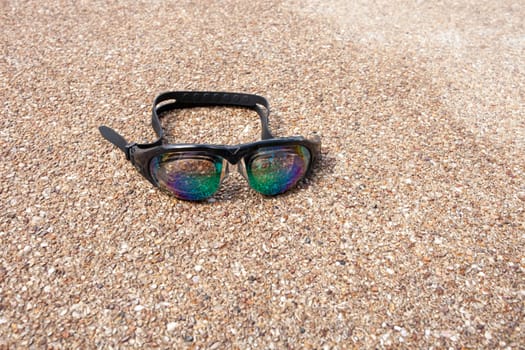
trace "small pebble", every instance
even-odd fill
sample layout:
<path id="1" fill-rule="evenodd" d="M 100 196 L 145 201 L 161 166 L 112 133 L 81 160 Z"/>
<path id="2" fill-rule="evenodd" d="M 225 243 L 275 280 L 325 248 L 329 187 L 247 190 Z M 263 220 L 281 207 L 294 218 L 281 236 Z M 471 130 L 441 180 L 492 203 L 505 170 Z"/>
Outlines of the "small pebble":
<path id="1" fill-rule="evenodd" d="M 170 322 L 166 324 L 166 330 L 171 333 L 172 332 L 176 329 L 177 325 L 177 323 L 175 322 Z"/>

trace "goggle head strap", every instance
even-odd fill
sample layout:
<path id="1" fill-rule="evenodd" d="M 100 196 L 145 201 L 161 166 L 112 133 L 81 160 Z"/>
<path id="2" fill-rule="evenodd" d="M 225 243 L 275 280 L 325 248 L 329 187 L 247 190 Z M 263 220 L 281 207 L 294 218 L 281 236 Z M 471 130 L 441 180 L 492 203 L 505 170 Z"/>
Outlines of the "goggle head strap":
<path id="1" fill-rule="evenodd" d="M 128 147 L 129 145 L 125 138 L 112 129 L 106 126 L 99 126 L 99 130 L 103 137 L 123 151 L 128 157 Z"/>
<path id="2" fill-rule="evenodd" d="M 262 129 L 261 138 L 264 140 L 274 138 L 269 129 L 269 115 L 270 111 L 268 101 L 262 96 L 251 94 L 220 92 L 190 91 L 174 91 L 162 93 L 155 98 L 152 110 L 152 126 L 160 139 L 165 135 L 160 122 L 160 117 L 162 113 L 170 110 L 177 109 L 200 107 L 223 106 L 232 106 L 249 108 L 256 111 L 260 117 Z"/>
<path id="3" fill-rule="evenodd" d="M 126 158 L 130 161 L 130 151 L 134 146 L 147 147 L 156 146 L 162 144 L 164 133 L 160 121 L 160 115 L 164 112 L 175 109 L 199 107 L 222 106 L 233 106 L 249 108 L 256 111 L 261 119 L 262 131 L 261 136 L 263 140 L 274 138 L 269 129 L 269 115 L 270 111 L 268 101 L 262 96 L 250 94 L 222 92 L 188 91 L 173 91 L 162 93 L 155 98 L 152 111 L 152 126 L 159 138 L 155 143 L 139 145 L 135 143 L 128 143 L 125 138 L 112 129 L 106 126 L 100 126 L 99 130 L 104 138 L 116 146 L 126 154 Z"/>

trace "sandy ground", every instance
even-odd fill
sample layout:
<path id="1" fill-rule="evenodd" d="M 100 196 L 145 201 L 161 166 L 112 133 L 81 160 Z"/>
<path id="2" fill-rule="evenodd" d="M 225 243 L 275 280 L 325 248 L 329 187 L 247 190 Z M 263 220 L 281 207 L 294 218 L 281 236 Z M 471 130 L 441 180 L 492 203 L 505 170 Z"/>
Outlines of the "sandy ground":
<path id="1" fill-rule="evenodd" d="M 485 348 L 520 349 L 525 345 L 525 258 L 525 8 L 520 1 L 342 1 L 301 0 L 257 2 L 243 1 L 72 1 L 34 2 L 0 1 L 1 160 L 0 213 L 0 348 L 183 348 L 206 349 Z M 271 101 L 271 126 L 277 136 L 321 134 L 323 156 L 310 180 L 285 195 L 266 199 L 249 188 L 240 175 L 232 172 L 214 198 L 201 204 L 180 201 L 158 191 L 139 175 L 120 151 L 102 139 L 96 127 L 108 124 L 131 141 L 153 141 L 149 105 L 156 94 L 168 90 L 217 90 L 259 93 Z M 235 143 L 255 141 L 260 135 L 254 113 L 228 108 L 187 110 L 171 114 L 164 126 L 172 142 Z"/>

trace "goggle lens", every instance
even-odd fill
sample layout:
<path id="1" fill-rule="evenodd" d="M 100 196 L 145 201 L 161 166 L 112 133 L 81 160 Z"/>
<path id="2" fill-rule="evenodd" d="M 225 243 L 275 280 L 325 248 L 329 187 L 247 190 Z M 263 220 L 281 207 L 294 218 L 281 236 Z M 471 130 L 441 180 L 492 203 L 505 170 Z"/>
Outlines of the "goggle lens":
<path id="1" fill-rule="evenodd" d="M 224 166 L 222 158 L 199 153 L 200 152 L 185 152 L 183 153 L 169 153 L 158 156 L 153 159 L 150 164 L 150 169 L 151 173 L 158 183 L 160 187 L 169 191 L 179 198 L 186 200 L 203 200 L 213 195 L 218 189 L 222 179 L 223 170 Z"/>
<path id="2" fill-rule="evenodd" d="M 251 187 L 257 191 L 265 195 L 274 195 L 285 192 L 294 186 L 307 172 L 311 159 L 310 151 L 306 147 L 299 145 L 291 146 L 278 146 L 266 147 L 259 149 L 256 153 L 245 160 L 246 173 L 248 181 Z"/>

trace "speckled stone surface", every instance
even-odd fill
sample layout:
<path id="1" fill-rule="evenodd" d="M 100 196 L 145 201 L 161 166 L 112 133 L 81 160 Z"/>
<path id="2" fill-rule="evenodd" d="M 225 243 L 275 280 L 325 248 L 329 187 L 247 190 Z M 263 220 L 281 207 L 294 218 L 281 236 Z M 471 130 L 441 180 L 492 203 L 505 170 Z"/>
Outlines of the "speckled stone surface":
<path id="1" fill-rule="evenodd" d="M 13 0 L 0 2 L 1 161 L 0 166 L 0 348 L 173 348 L 214 349 L 481 348 L 522 349 L 525 343 L 525 212 L 525 8 L 520 1 L 386 1 L 301 0 L 279 1 L 59 1 L 35 2 Z M 241 176 L 233 171 L 213 198 L 203 203 L 181 202 L 155 189 L 135 171 L 120 151 L 102 139 L 96 127 L 107 124 L 132 141 L 153 141 L 149 106 L 156 94 L 166 90 L 223 90 L 263 94 L 271 101 L 271 128 L 277 136 L 321 134 L 323 157 L 311 179 L 284 196 L 266 199 L 249 188 Z M 258 117 L 249 111 L 214 108 L 174 112 L 164 125 L 171 141 L 236 144 L 259 138 Z"/>

